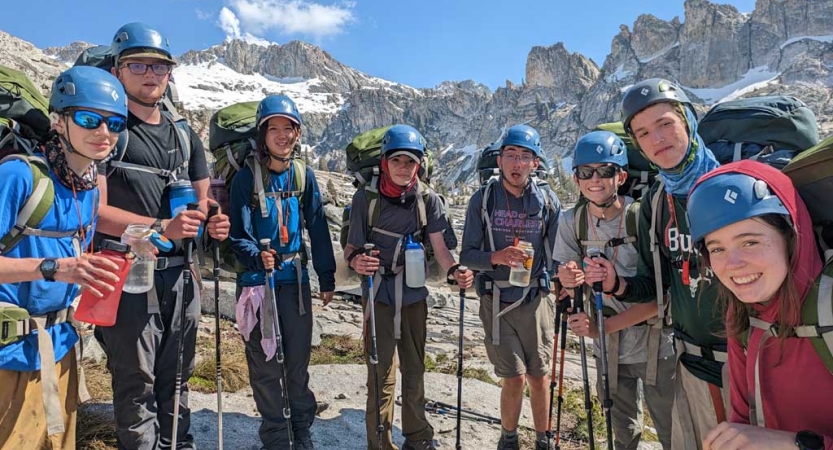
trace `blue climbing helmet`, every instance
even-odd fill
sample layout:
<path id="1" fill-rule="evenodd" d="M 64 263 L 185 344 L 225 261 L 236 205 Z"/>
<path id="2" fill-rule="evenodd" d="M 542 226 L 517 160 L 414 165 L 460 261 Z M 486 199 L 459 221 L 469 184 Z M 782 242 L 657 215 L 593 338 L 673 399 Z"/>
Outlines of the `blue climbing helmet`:
<path id="1" fill-rule="evenodd" d="M 687 213 L 693 242 L 697 245 L 710 233 L 732 224 L 743 220 L 768 214 L 777 214 L 789 216 L 788 211 L 781 200 L 769 188 L 766 182 L 745 174 L 734 172 L 727 172 L 707 178 L 695 186 L 688 198 Z"/>
<path id="2" fill-rule="evenodd" d="M 108 72 L 92 66 L 75 66 L 59 74 L 54 81 L 49 102 L 49 107 L 51 111 L 61 112 L 69 108 L 91 108 L 106 111 L 127 119 L 127 96 L 120 81 Z"/>
<path id="3" fill-rule="evenodd" d="M 670 81 L 659 78 L 652 78 L 635 84 L 627 90 L 622 101 L 621 110 L 621 116 L 623 125 L 626 132 L 632 134 L 630 124 L 635 115 L 649 106 L 657 103 L 666 102 L 672 102 L 681 103 L 692 111 L 696 115 L 693 105 L 683 90 L 676 84 Z"/>
<path id="4" fill-rule="evenodd" d="M 507 146 L 510 145 L 521 147 L 531 150 L 538 158 L 543 160 L 545 157 L 541 148 L 540 135 L 534 128 L 527 125 L 514 125 L 508 129 L 504 138 L 501 144 L 501 150 Z"/>
<path id="5" fill-rule="evenodd" d="M 399 150 L 415 155 L 420 159 L 424 156 L 425 151 L 426 141 L 419 131 L 412 127 L 407 125 L 397 124 L 389 128 L 385 133 L 382 139 L 381 147 L 381 151 L 385 156 L 390 157 L 394 156 L 400 152 L 388 155 L 390 153 Z"/>
<path id="6" fill-rule="evenodd" d="M 168 40 L 157 31 L 144 23 L 134 22 L 122 26 L 116 33 L 111 44 L 111 50 L 117 59 L 127 56 L 136 57 L 146 57 L 164 60 L 172 64 L 177 64 L 171 53 Z"/>
<path id="7" fill-rule="evenodd" d="M 610 163 L 623 168 L 628 165 L 627 149 L 625 143 L 614 133 L 606 131 L 593 131 L 581 137 L 577 142 L 575 146 L 573 155 L 572 168 L 575 169 L 579 166 L 589 164 Z"/>
<path id="8" fill-rule="evenodd" d="M 258 128 L 271 118 L 277 116 L 285 117 L 299 126 L 302 124 L 301 116 L 295 104 L 290 98 L 285 95 L 272 95 L 263 99 L 259 104 L 256 113 L 256 117 Z"/>

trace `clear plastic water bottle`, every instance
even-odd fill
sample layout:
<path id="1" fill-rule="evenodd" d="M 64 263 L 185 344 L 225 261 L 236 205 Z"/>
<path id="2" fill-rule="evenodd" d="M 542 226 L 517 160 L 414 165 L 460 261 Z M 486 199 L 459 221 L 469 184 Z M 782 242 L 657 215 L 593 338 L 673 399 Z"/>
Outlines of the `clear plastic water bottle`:
<path id="1" fill-rule="evenodd" d="M 152 233 L 148 225 L 142 224 L 130 224 L 121 237 L 121 242 L 129 245 L 135 255 L 135 259 L 129 272 L 123 288 L 124 292 L 135 294 L 147 292 L 153 288 L 154 280 L 154 273 L 156 265 L 156 258 L 153 252 L 153 245 L 149 239 Z"/>
<path id="2" fill-rule="evenodd" d="M 425 254 L 422 246 L 418 243 L 413 241 L 412 236 L 408 235 L 406 244 L 405 259 L 405 277 L 406 285 L 411 288 L 422 288 L 425 284 Z"/>
<path id="3" fill-rule="evenodd" d="M 534 254 L 534 250 L 530 242 L 524 241 L 520 241 L 517 246 L 525 252 L 526 257 L 523 263 L 511 268 L 509 278 L 509 283 L 514 286 L 522 287 L 526 287 L 530 284 L 531 278 L 531 272 Z"/>

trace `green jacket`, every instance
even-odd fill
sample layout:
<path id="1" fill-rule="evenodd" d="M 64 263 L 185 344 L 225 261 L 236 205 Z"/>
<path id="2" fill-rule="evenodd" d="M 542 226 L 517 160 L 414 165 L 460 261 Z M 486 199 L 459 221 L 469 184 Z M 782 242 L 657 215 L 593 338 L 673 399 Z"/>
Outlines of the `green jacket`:
<path id="1" fill-rule="evenodd" d="M 686 217 L 686 199 L 673 197 L 676 220 L 672 221 L 666 192 L 662 192 L 659 204 L 660 214 L 656 225 L 660 244 L 662 285 L 670 294 L 670 309 L 676 336 L 702 348 L 726 352 L 725 325 L 725 308 L 718 296 L 718 281 L 710 269 L 701 267 L 699 254 L 693 247 Z M 650 240 L 650 228 L 653 211 L 651 201 L 659 188 L 659 183 L 655 183 L 648 194 L 643 196 L 639 212 L 637 249 L 639 255 L 636 277 L 625 277 L 629 285 L 620 300 L 628 302 L 653 302 L 656 297 L 655 273 Z M 697 377 L 722 387 L 721 376 L 722 363 L 685 354 L 681 358 L 684 365 Z M 688 259 L 690 284 L 683 283 L 683 262 Z"/>

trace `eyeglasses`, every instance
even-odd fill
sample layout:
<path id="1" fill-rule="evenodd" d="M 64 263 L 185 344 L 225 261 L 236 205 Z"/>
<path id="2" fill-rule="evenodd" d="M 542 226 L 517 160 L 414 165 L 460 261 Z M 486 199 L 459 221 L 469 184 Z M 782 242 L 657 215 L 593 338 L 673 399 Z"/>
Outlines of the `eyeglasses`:
<path id="1" fill-rule="evenodd" d="M 604 165 L 596 168 L 588 166 L 580 166 L 575 169 L 575 174 L 579 180 L 588 180 L 592 178 L 594 173 L 598 173 L 599 177 L 605 179 L 613 178 L 619 169 L 613 165 Z"/>
<path id="2" fill-rule="evenodd" d="M 519 161 L 526 164 L 532 162 L 536 157 L 532 155 L 524 154 L 520 155 L 500 155 L 502 158 L 511 163 L 514 163 Z"/>
<path id="3" fill-rule="evenodd" d="M 127 67 L 132 75 L 143 75 L 147 73 L 148 68 L 150 68 L 154 74 L 160 76 L 165 75 L 171 72 L 172 66 L 168 64 L 148 64 L 135 62 L 133 63 L 127 63 L 121 66 L 121 68 Z"/>
<path id="4" fill-rule="evenodd" d="M 76 110 L 71 115 L 73 122 L 77 125 L 85 129 L 92 130 L 98 129 L 102 123 L 106 121 L 108 130 L 113 133 L 119 133 L 125 130 L 127 125 L 126 121 L 123 117 L 115 116 L 105 117 L 95 112 L 83 110 Z"/>

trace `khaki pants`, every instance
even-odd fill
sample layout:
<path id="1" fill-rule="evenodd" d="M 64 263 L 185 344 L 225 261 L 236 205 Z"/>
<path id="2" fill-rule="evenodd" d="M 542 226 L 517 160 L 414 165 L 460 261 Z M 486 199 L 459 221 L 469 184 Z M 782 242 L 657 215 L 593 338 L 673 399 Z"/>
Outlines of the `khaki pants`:
<path id="1" fill-rule="evenodd" d="M 25 372 L 0 370 L 0 425 L 0 449 L 5 450 L 74 450 L 76 446 L 76 413 L 78 405 L 78 379 L 75 349 L 71 349 L 67 354 L 56 366 L 60 400 L 63 410 L 65 432 L 57 435 L 47 436 L 47 428 L 40 377 L 40 371 Z"/>
<path id="2" fill-rule="evenodd" d="M 424 365 L 426 334 L 427 304 L 423 301 L 401 308 L 401 339 L 397 341 L 394 337 L 394 308 L 381 303 L 376 303 L 376 326 L 378 357 L 379 357 L 377 371 L 380 388 L 381 420 L 385 430 L 382 434 L 382 450 L 395 450 L 399 448 L 392 442 L 391 430 L 393 421 L 396 379 L 396 363 L 393 354 L 398 353 L 402 378 L 402 433 L 407 439 L 415 441 L 433 439 L 434 432 L 425 416 L 424 377 Z M 371 335 L 368 321 L 365 336 L 368 371 L 367 385 L 368 395 L 366 410 L 367 450 L 377 450 L 379 445 L 377 440 L 375 386 L 371 365 L 369 361 Z"/>
<path id="3" fill-rule="evenodd" d="M 673 408 L 672 413 L 672 450 L 698 450 L 702 448 L 702 440 L 710 431 L 718 425 L 714 405 L 708 383 L 696 377 L 678 361 L 677 365 Z M 727 413 L 730 409 L 728 407 L 728 390 L 726 386 L 720 390 Z M 727 368 L 724 363 L 724 373 Z"/>

